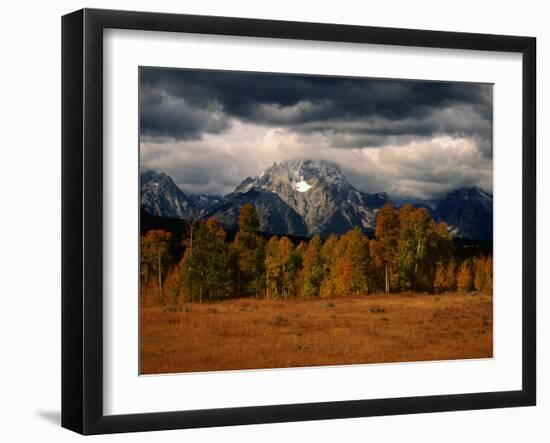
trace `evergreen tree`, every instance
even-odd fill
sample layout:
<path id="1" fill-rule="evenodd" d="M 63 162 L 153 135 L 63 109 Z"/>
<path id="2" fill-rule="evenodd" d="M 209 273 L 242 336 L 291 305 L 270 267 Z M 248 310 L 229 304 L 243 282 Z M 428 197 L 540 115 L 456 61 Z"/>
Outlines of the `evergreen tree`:
<path id="1" fill-rule="evenodd" d="M 302 277 L 303 282 L 302 291 L 302 295 L 309 297 L 315 297 L 320 295 L 321 284 L 323 280 L 325 270 L 323 265 L 323 261 L 321 257 L 321 242 L 320 238 L 317 234 L 309 242 L 304 255 Z"/>
<path id="2" fill-rule="evenodd" d="M 439 222 L 435 227 L 434 237 L 435 243 L 435 253 L 439 262 L 447 263 L 453 258 L 454 250 L 454 245 L 452 237 L 448 230 L 447 225 L 443 222 Z"/>
<path id="3" fill-rule="evenodd" d="M 210 247 L 209 241 L 210 239 L 209 233 L 205 223 L 201 222 L 198 226 L 193 243 L 193 248 L 189 256 L 189 274 L 188 278 L 190 282 L 190 287 L 191 291 L 190 296 L 191 300 L 198 298 L 199 303 L 202 303 L 205 298 L 205 293 L 207 290 L 207 284 L 206 277 L 208 270 Z"/>
<path id="4" fill-rule="evenodd" d="M 171 241 L 171 234 L 162 230 L 151 230 L 140 239 L 140 271 L 142 300 L 156 299 L 160 303 L 170 302 L 177 303 L 183 294 L 184 300 L 203 302 L 234 295 L 261 294 L 265 288 L 267 298 L 286 298 L 299 295 L 310 297 L 338 295 L 366 294 L 375 291 L 393 292 L 403 290 L 444 292 L 457 290 L 493 292 L 493 260 L 489 255 L 464 260 L 457 269 L 454 254 L 454 243 L 445 223 L 435 223 L 426 209 L 406 205 L 398 210 L 389 203 L 379 211 L 376 221 L 375 239 L 369 241 L 358 226 L 341 236 L 330 235 L 323 243 L 318 235 L 295 247 L 288 237 L 271 237 L 267 243 L 258 233 L 260 224 L 253 205 L 243 205 L 239 215 L 239 229 L 232 244 L 227 242 L 226 232 L 213 217 L 204 222 L 193 221 L 188 230 L 183 257 L 177 266 L 172 266 L 176 250 Z"/>
<path id="5" fill-rule="evenodd" d="M 226 240 L 226 233 L 215 219 L 209 218 L 206 223 L 200 222 L 195 230 L 192 248 L 190 240 L 186 242 L 188 246 L 180 263 L 180 285 L 188 301 L 197 300 L 201 303 L 206 300 L 215 299 L 227 295 L 230 291 L 231 272 L 229 250 Z"/>
<path id="6" fill-rule="evenodd" d="M 226 233 L 217 221 L 213 218 L 209 218 L 206 223 L 206 242 L 205 246 L 207 253 L 205 276 L 205 280 L 206 294 L 207 298 L 219 298 L 228 294 L 231 288 L 230 283 L 231 271 L 230 266 L 229 249 L 226 243 Z"/>
<path id="7" fill-rule="evenodd" d="M 142 285 L 147 285 L 150 281 L 152 277 L 153 273 L 153 269 L 154 257 L 152 249 L 150 246 L 150 242 L 146 240 L 146 236 L 142 236 L 140 239 L 140 279 Z"/>
<path id="8" fill-rule="evenodd" d="M 252 204 L 245 204 L 240 208 L 238 224 L 240 231 L 244 232 L 253 233 L 258 231 L 260 227 L 260 223 L 257 214 L 256 210 Z"/>
<path id="9" fill-rule="evenodd" d="M 289 260 L 288 267 L 288 277 L 291 282 L 291 286 L 290 291 L 292 296 L 299 296 L 302 294 L 303 278 L 303 263 L 305 254 L 307 247 L 306 243 L 302 241 L 298 245 L 293 251 Z"/>
<path id="10" fill-rule="evenodd" d="M 264 247 L 265 243 L 257 233 L 260 225 L 256 212 L 253 206 L 249 204 L 241 206 L 238 225 L 239 225 L 239 230 L 232 245 L 233 253 L 236 259 L 238 270 L 237 275 L 236 290 L 241 291 L 243 295 L 247 293 L 255 293 L 257 296 L 263 285 L 263 280 L 264 271 L 263 267 L 264 259 Z"/>

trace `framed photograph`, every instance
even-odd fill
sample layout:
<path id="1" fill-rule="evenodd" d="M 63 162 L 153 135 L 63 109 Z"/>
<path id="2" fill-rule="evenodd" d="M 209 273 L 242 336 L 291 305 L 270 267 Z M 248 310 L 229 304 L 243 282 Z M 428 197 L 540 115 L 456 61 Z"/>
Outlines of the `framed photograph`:
<path id="1" fill-rule="evenodd" d="M 536 143 L 536 38 L 251 19 L 83 9 L 62 17 L 62 255 L 62 426 L 83 434 L 94 434 L 523 406 L 536 404 Z"/>

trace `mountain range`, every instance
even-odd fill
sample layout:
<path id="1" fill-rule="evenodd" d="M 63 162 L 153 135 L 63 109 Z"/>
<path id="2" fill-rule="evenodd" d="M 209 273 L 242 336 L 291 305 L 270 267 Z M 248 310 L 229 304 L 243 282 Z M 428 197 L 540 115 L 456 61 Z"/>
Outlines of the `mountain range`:
<path id="1" fill-rule="evenodd" d="M 147 171 L 140 174 L 140 184 L 141 206 L 148 212 L 155 215 L 167 218 L 187 219 L 190 218 L 199 218 L 210 209 L 218 204 L 222 201 L 222 197 L 214 195 L 189 195 L 183 192 L 173 181 L 171 177 L 164 173 L 159 173 L 152 171 Z"/>
<path id="2" fill-rule="evenodd" d="M 472 187 L 470 188 L 461 188 L 450 193 L 437 204 L 435 211 L 437 219 L 445 222 L 449 228 L 450 232 L 456 237 L 469 239 L 482 240 L 492 240 L 493 236 L 493 195 L 478 187 Z"/>
<path id="3" fill-rule="evenodd" d="M 318 234 L 324 237 L 332 233 L 342 234 L 358 225 L 365 233 L 372 235 L 374 231 L 376 214 L 383 205 L 393 200 L 384 192 L 371 194 L 358 190 L 350 184 L 336 163 L 325 160 L 302 159 L 275 162 L 258 177 L 248 177 L 237 186 L 234 191 L 224 196 L 212 195 L 189 195 L 182 191 L 167 174 L 148 171 L 140 174 L 141 207 L 151 214 L 167 218 L 198 219 L 216 218 L 227 229 L 236 229 L 240 207 L 250 202 L 256 209 L 263 232 L 280 235 L 310 236 Z M 439 201 L 424 204 L 418 200 L 410 201 L 416 206 L 426 207 L 434 218 L 446 222 L 454 237 L 477 240 L 492 240 L 492 194 L 476 187 L 455 190 Z M 400 206 L 408 201 L 400 200 L 392 203 Z"/>

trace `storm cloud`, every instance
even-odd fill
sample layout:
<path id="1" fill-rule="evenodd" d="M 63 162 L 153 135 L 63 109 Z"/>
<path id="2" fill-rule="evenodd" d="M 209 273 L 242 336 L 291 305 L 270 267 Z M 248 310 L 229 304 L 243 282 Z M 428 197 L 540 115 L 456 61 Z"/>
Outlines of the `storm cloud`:
<path id="1" fill-rule="evenodd" d="M 398 195 L 412 195 L 424 198 L 434 198 L 457 187 L 478 185 L 492 191 L 492 86 L 487 84 L 336 77 L 152 68 L 142 67 L 140 71 L 140 134 L 141 168 L 167 171 L 186 192 L 226 193 L 247 176 L 257 175 L 273 161 L 303 157 L 326 158 L 338 162 L 352 184 L 367 192 L 388 191 Z"/>

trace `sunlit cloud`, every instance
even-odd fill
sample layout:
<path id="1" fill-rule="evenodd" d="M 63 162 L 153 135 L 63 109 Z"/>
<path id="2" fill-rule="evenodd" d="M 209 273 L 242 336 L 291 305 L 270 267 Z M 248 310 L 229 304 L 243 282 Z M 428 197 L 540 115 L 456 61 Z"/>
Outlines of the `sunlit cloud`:
<path id="1" fill-rule="evenodd" d="M 478 186 L 492 192 L 492 86 L 483 84 L 403 81 L 249 74 L 208 71 L 169 70 L 149 68 L 140 76 L 140 168 L 167 172 L 185 192 L 224 194 L 231 192 L 246 177 L 258 175 L 275 161 L 298 158 L 323 158 L 337 162 L 350 182 L 364 192 L 385 191 L 394 196 L 412 196 L 426 200 L 435 199 L 458 187 Z"/>

